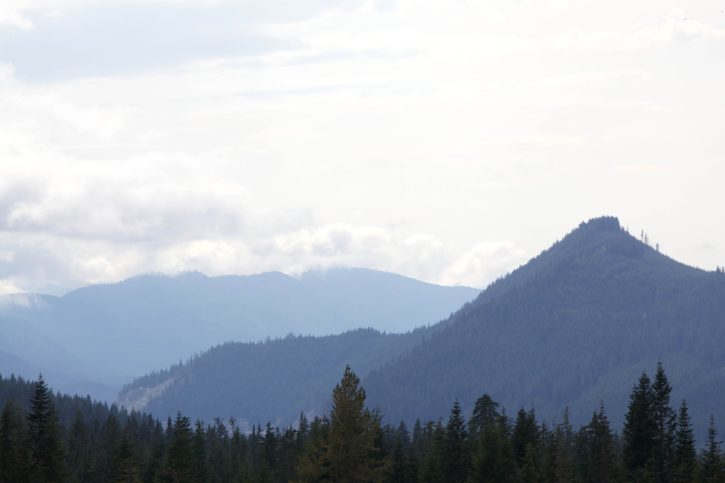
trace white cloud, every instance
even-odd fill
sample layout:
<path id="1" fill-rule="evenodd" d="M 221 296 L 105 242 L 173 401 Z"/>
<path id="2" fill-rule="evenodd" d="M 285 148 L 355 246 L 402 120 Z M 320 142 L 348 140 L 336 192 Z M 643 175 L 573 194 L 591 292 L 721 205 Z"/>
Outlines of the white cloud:
<path id="1" fill-rule="evenodd" d="M 175 272 L 196 269 L 213 274 L 280 270 L 293 273 L 319 266 L 356 265 L 398 272 L 436 282 L 484 285 L 539 251 L 583 219 L 605 213 L 620 214 L 628 225 L 657 226 L 672 255 L 703 266 L 722 265 L 723 251 L 690 253 L 686 248 L 695 242 L 673 227 L 675 221 L 711 227 L 718 214 L 701 207 L 719 206 L 719 179 L 723 179 L 722 96 L 725 21 L 716 2 L 708 0 L 683 10 L 671 2 L 412 1 L 381 3 L 377 1 L 301 2 L 154 2 L 155 13 L 180 6 L 203 9 L 174 17 L 182 23 L 164 29 L 168 43 L 153 29 L 139 33 L 139 39 L 155 43 L 147 65 L 121 49 L 104 56 L 129 67 L 121 73 L 105 70 L 100 59 L 78 54 L 73 45 L 58 45 L 75 67 L 57 78 L 39 76 L 28 82 L 28 65 L 48 67 L 39 51 L 29 50 L 24 62 L 0 55 L 0 246 L 7 257 L 0 256 L 0 280 L 12 289 L 61 291 L 80 284 L 118 279 L 145 271 Z M 0 18 L 24 18 L 36 27 L 20 33 L 36 40 L 73 43 L 65 33 L 82 17 L 84 39 L 107 39 L 86 26 L 106 2 L 3 2 Z M 243 9 L 246 32 L 266 44 L 257 50 L 221 49 L 223 37 L 207 37 L 202 28 L 183 38 L 185 22 L 204 14 L 204 25 L 229 25 Z M 192 56 L 181 55 L 164 64 L 155 57 L 190 43 L 207 45 Z M 132 16 L 145 13 L 149 2 L 116 1 L 111 6 Z M 725 232 L 703 233 L 716 246 L 725 246 Z M 58 32 L 45 32 L 50 15 L 57 15 Z"/>

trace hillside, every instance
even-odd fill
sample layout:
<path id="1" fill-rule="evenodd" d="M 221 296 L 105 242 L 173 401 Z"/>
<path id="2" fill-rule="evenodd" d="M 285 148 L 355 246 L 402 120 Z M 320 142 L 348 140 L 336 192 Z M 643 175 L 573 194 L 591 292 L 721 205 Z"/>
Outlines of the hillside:
<path id="1" fill-rule="evenodd" d="M 552 421 L 568 405 L 574 421 L 583 422 L 602 401 L 613 415 L 623 415 L 627 397 L 627 383 L 662 360 L 676 389 L 673 397 L 675 401 L 687 394 L 697 427 L 704 428 L 711 411 L 719 421 L 725 421 L 725 413 L 720 396 L 725 392 L 725 276 L 688 267 L 665 256 L 626 233 L 615 218 L 601 218 L 585 223 L 520 269 L 491 285 L 473 302 L 452 316 L 440 333 L 421 344 L 401 360 L 371 373 L 364 379 L 371 400 L 385 409 L 387 416 L 395 420 L 408 417 L 411 406 L 423 417 L 441 417 L 456 397 L 466 406 L 486 391 L 507 407 L 532 406 L 543 417 Z"/>
<path id="2" fill-rule="evenodd" d="M 88 286 L 58 297 L 28 294 L 6 297 L 0 300 L 0 351 L 8 365 L 0 365 L 0 372 L 9 373 L 29 367 L 19 361 L 31 361 L 33 373 L 19 372 L 27 377 L 36 377 L 38 369 L 47 374 L 58 389 L 71 392 L 90 393 L 97 397 L 113 397 L 122 384 L 139 375 L 171 364 L 225 341 L 252 341 L 285 336 L 289 333 L 323 335 L 364 327 L 385 331 L 403 332 L 416 327 L 437 322 L 480 293 L 474 288 L 437 286 L 398 275 L 370 270 L 341 268 L 324 271 L 312 271 L 295 278 L 276 272 L 247 276 L 208 277 L 199 273 L 186 273 L 174 277 L 145 275 L 114 284 Z"/>
<path id="3" fill-rule="evenodd" d="M 362 376 L 371 403 L 381 408 L 387 420 L 395 421 L 412 417 L 437 418 L 446 415 L 454 399 L 459 399 L 466 411 L 484 391 L 509 408 L 533 407 L 542 418 L 551 421 L 568 405 L 574 422 L 585 422 L 602 401 L 613 415 L 623 415 L 629 386 L 643 370 L 651 370 L 660 359 L 665 365 L 675 388 L 674 401 L 687 394 L 697 428 L 703 428 L 711 411 L 721 421 L 725 421 L 721 397 L 725 389 L 725 277 L 719 272 L 707 272 L 680 264 L 629 235 L 615 218 L 598 218 L 585 223 L 525 265 L 488 287 L 477 299 L 425 333 L 397 355 L 373 365 L 355 364 L 388 343 L 379 335 L 376 345 L 358 343 L 348 348 L 341 339 L 289 339 L 256 345 L 235 344 L 219 349 L 215 349 L 176 371 L 177 380 L 171 381 L 168 390 L 145 407 L 160 416 L 179 409 L 192 415 L 236 416 L 248 420 L 283 420 L 299 408 L 318 413 L 325 409 L 328 399 L 312 390 L 304 394 L 306 403 L 288 403 L 270 393 L 258 394 L 264 380 L 280 387 L 313 384 L 322 372 L 303 372 L 298 366 L 327 370 L 327 363 L 334 364 L 333 374 L 347 362 Z M 258 371 L 260 382 L 246 386 L 249 374 Z M 269 357 L 260 353 L 273 354 L 279 364 L 269 366 Z M 344 348 L 333 361 L 326 352 Z M 296 354 L 288 364 L 281 363 L 288 354 Z M 143 385 L 140 381 L 127 389 Z"/>
<path id="4" fill-rule="evenodd" d="M 272 422 L 276 424 L 288 424 L 297 420 L 301 411 L 313 417 L 326 411 L 330 387 L 334 385 L 347 363 L 366 373 L 400 357 L 423 340 L 434 329 L 419 329 L 406 334 L 386 334 L 370 329 L 360 329 L 338 335 L 321 337 L 305 336 L 291 336 L 262 343 L 229 343 L 216 347 L 186 363 L 139 379 L 123 389 L 118 400 L 119 404 L 131 408 L 144 410 L 161 416 L 174 414 L 180 410 L 194 418 L 211 421 L 218 416 L 224 418 L 232 416 L 243 423 Z"/>

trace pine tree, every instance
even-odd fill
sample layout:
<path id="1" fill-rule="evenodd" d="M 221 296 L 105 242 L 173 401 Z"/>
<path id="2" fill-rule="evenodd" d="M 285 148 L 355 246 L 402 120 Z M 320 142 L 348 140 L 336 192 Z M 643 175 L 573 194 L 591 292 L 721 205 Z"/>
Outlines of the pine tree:
<path id="1" fill-rule="evenodd" d="M 686 401 L 683 400 L 679 409 L 675 439 L 674 461 L 673 468 L 673 479 L 675 483 L 692 483 L 694 480 L 693 476 L 695 472 L 697 462 L 694 437 L 687 406 Z"/>
<path id="2" fill-rule="evenodd" d="M 653 456 L 653 473 L 657 481 L 663 483 L 668 483 L 672 481 L 672 467 L 674 456 L 674 437 L 676 416 L 670 404 L 671 387 L 664 371 L 662 363 L 658 362 L 652 389 L 652 413 L 656 427 Z"/>
<path id="3" fill-rule="evenodd" d="M 619 467 L 615 450 L 614 438 L 609 421 L 602 404 L 598 413 L 593 414 L 591 422 L 581 431 L 580 444 L 580 472 L 582 481 L 588 483 L 613 483 L 619 481 Z"/>
<path id="4" fill-rule="evenodd" d="M 12 401 L 7 401 L 0 415 L 0 483 L 27 483 L 30 478 L 30 458 L 26 424 L 20 407 Z"/>
<path id="5" fill-rule="evenodd" d="M 33 478 L 47 483 L 64 482 L 67 477 L 66 457 L 60 434 L 60 428 L 51 393 L 41 375 L 35 383 L 34 393 L 31 403 L 31 409 L 28 415 L 28 422 L 30 438 L 30 452 Z"/>
<path id="6" fill-rule="evenodd" d="M 446 477 L 446 481 L 453 483 L 464 482 L 467 476 L 469 467 L 469 454 L 467 444 L 467 434 L 466 427 L 459 402 L 455 400 L 446 428 L 444 470 Z"/>
<path id="7" fill-rule="evenodd" d="M 497 418 L 495 425 L 486 427 L 478 440 L 472 461 L 471 481 L 481 483 L 494 482 L 506 483 L 510 482 L 515 471 L 515 460 L 509 438 L 508 418 L 503 414 Z"/>
<path id="8" fill-rule="evenodd" d="M 657 423 L 654 417 L 653 408 L 652 386 L 649 377 L 644 372 L 630 395 L 630 401 L 626 415 L 623 433 L 624 442 L 623 457 L 625 465 L 630 477 L 635 480 L 646 478 L 651 471 L 652 465 L 653 450 L 655 446 L 657 434 Z"/>
<path id="9" fill-rule="evenodd" d="M 192 483 L 196 481 L 194 473 L 194 460 L 192 436 L 191 425 L 189 418 L 178 413 L 171 429 L 171 439 L 167 454 L 166 462 L 163 473 L 164 477 L 164 481 L 171 483 Z"/>
<path id="10" fill-rule="evenodd" d="M 437 483 L 445 480 L 445 456 L 446 458 L 445 431 L 440 420 L 435 426 L 432 432 L 430 444 L 426 451 L 422 467 L 421 481 L 424 483 Z"/>
<path id="11" fill-rule="evenodd" d="M 558 425 L 554 433 L 553 441 L 555 446 L 555 456 L 554 481 L 558 483 L 568 483 L 573 481 L 574 477 L 574 436 L 572 427 L 569 418 L 569 411 L 567 406 L 564 412 L 562 423 Z"/>
<path id="12" fill-rule="evenodd" d="M 515 458 L 518 465 L 522 466 L 529 445 L 536 449 L 538 445 L 539 429 L 537 425 L 534 410 L 527 412 L 520 408 L 517 414 L 512 436 L 512 444 Z"/>
<path id="13" fill-rule="evenodd" d="M 300 477 L 305 481 L 328 481 L 336 483 L 348 483 L 382 481 L 383 477 L 382 463 L 378 458 L 379 450 L 376 446 L 375 442 L 379 427 L 379 418 L 365 407 L 366 393 L 359 385 L 359 377 L 347 366 L 342 379 L 333 390 L 332 399 L 332 408 L 330 416 L 329 431 L 322 445 L 311 450 L 315 453 L 308 456 L 299 468 Z"/>
<path id="14" fill-rule="evenodd" d="M 196 423 L 192 446 L 193 454 L 193 462 L 194 474 L 196 481 L 202 482 L 207 480 L 207 474 L 206 459 L 207 453 L 204 430 L 202 423 L 198 420 Z"/>
<path id="15" fill-rule="evenodd" d="M 498 410 L 499 404 L 492 399 L 489 395 L 485 394 L 475 401 L 473 412 L 468 425 L 471 436 L 476 437 L 483 433 L 487 428 L 495 425 L 499 415 Z"/>
<path id="16" fill-rule="evenodd" d="M 711 416 L 708 431 L 706 446 L 701 457 L 703 483 L 722 483 L 725 479 L 723 476 L 723 468 L 720 449 L 721 441 L 717 440 L 718 435 L 713 416 Z"/>

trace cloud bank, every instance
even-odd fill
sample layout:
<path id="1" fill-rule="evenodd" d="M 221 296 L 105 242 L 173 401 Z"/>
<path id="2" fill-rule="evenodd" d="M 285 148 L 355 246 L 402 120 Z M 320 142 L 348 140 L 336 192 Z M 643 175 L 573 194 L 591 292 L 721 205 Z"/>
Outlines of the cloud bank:
<path id="1" fill-rule="evenodd" d="M 82 284 L 116 280 L 142 272 L 199 270 L 212 274 L 281 270 L 290 273 L 332 265 L 354 265 L 393 271 L 439 283 L 483 286 L 528 259 L 585 218 L 616 213 L 634 233 L 644 227 L 669 255 L 708 269 L 725 264 L 725 229 L 712 222 L 719 218 L 721 182 L 725 177 L 724 99 L 725 14 L 717 0 L 685 5 L 677 2 L 459 1 L 192 1 L 15 1 L 0 5 L 0 292 L 33 291 L 60 293 Z"/>

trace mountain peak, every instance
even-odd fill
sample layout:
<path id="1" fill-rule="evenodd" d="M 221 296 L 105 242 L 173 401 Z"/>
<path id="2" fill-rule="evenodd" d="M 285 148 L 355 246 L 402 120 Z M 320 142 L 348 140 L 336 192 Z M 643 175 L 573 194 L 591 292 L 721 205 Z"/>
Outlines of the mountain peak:
<path id="1" fill-rule="evenodd" d="M 612 216 L 602 216 L 600 217 L 593 218 L 586 222 L 583 222 L 579 225 L 578 230 L 584 230 L 592 232 L 600 232 L 617 231 L 621 229 L 618 217 Z"/>

